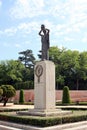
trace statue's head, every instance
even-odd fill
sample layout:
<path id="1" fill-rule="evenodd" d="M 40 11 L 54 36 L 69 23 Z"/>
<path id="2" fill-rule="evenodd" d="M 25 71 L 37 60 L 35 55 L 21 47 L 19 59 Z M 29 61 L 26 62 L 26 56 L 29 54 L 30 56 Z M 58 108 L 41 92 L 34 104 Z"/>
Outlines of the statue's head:
<path id="1" fill-rule="evenodd" d="M 45 25 L 43 23 L 41 26 L 42 31 L 44 28 L 45 30 Z"/>

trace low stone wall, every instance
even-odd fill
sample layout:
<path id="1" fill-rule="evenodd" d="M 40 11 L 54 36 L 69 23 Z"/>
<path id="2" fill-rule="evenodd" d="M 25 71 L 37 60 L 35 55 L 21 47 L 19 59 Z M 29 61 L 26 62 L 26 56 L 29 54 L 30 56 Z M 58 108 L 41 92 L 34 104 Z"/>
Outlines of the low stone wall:
<path id="1" fill-rule="evenodd" d="M 70 96 L 72 101 L 87 101 L 87 90 L 74 90 L 70 91 Z M 56 100 L 62 100 L 62 94 L 63 92 L 59 90 L 59 92 L 57 89 L 56 94 Z"/>
<path id="2" fill-rule="evenodd" d="M 83 91 L 72 90 L 71 92 L 70 90 L 70 96 L 72 101 L 87 101 L 87 90 Z M 33 101 L 34 101 L 34 90 L 24 90 L 24 94 L 25 100 L 26 102 Z M 57 101 L 61 101 L 62 99 L 62 91 L 60 90 L 58 90 L 54 93 L 57 93 L 55 94 L 56 96 L 55 97 Z M 19 92 L 21 91 L 17 91 L 16 94 L 16 96 L 14 98 L 15 102 L 18 102 L 19 100 Z"/>

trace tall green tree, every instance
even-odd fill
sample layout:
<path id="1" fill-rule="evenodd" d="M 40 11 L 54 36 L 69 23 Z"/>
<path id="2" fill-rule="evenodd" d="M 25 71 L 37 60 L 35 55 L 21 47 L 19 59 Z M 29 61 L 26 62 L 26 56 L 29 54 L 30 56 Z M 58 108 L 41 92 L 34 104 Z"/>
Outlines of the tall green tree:
<path id="1" fill-rule="evenodd" d="M 87 52 L 81 52 L 80 55 L 79 62 L 79 66 L 80 67 L 76 68 L 76 72 L 75 75 L 77 79 L 77 91 L 79 89 L 79 85 L 80 85 L 79 81 L 85 82 L 83 81 L 87 80 Z"/>
<path id="2" fill-rule="evenodd" d="M 33 54 L 32 50 L 26 49 L 28 50 L 20 52 L 18 53 L 23 56 L 18 56 L 20 57 L 18 58 L 19 60 L 20 61 L 24 64 L 26 69 L 22 70 L 23 77 L 23 81 L 28 81 L 28 80 L 32 82 L 34 81 L 34 70 L 35 58 Z"/>
<path id="3" fill-rule="evenodd" d="M 66 49 L 64 48 L 60 49 L 56 46 L 52 46 L 54 47 L 50 47 L 49 52 L 49 60 L 53 61 L 55 64 L 56 72 L 55 70 L 56 74 L 56 89 L 60 89 L 59 88 L 60 85 L 64 85 L 65 79 L 64 80 L 64 75 L 61 74 L 62 67 L 61 66 L 61 61 L 62 63 L 61 59 L 62 53 L 64 53 Z"/>
<path id="4" fill-rule="evenodd" d="M 23 62 L 26 68 L 29 67 L 27 68 L 32 68 L 34 66 L 35 62 L 35 58 L 33 54 L 32 50 L 27 49 L 26 51 L 19 52 L 19 54 L 23 56 L 19 56 L 18 60 L 19 59 L 22 63 Z"/>
<path id="5" fill-rule="evenodd" d="M 1 86 L 3 84 L 12 84 L 12 85 L 17 82 L 22 81 L 22 77 L 23 79 L 22 74 L 22 70 L 24 69 L 24 65 L 22 64 L 20 64 L 22 63 L 16 60 L 8 60 L 6 61 L 1 61 L 0 64 L 0 82 Z"/>
<path id="6" fill-rule="evenodd" d="M 71 85 L 71 81 L 74 80 L 76 80 L 74 76 L 75 74 L 75 73 L 71 71 L 74 70 L 77 68 L 79 68 L 79 52 L 77 51 L 66 50 L 65 48 L 60 49 L 57 47 L 53 47 L 51 48 L 50 48 L 49 52 L 50 56 L 50 60 L 51 60 L 55 63 L 56 69 L 56 79 L 57 89 L 60 88 L 59 86 L 68 85 L 72 87 Z"/>

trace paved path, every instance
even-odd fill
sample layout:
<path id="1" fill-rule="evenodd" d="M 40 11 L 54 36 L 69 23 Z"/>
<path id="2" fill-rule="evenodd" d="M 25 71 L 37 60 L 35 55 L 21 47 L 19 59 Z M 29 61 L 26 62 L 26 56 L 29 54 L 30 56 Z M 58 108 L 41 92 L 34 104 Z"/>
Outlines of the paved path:
<path id="1" fill-rule="evenodd" d="M 0 130 L 24 130 L 22 129 L 15 128 L 13 127 L 9 127 L 4 125 L 0 125 Z"/>
<path id="2" fill-rule="evenodd" d="M 8 105 L 4 107 L 2 106 L 0 106 L 0 109 L 9 109 L 7 108 L 12 109 L 33 109 L 34 107 L 34 105 Z M 87 105 L 69 105 L 71 106 L 67 105 L 69 106 L 56 106 L 57 109 L 60 108 L 58 109 L 63 108 L 81 108 L 85 109 L 86 108 L 87 110 Z"/>
<path id="3" fill-rule="evenodd" d="M 87 130 L 87 121 L 78 122 L 76 123 L 72 123 L 60 125 L 49 127 L 43 128 L 30 126 L 17 124 L 15 123 L 4 122 L 0 121 L 0 130 Z"/>

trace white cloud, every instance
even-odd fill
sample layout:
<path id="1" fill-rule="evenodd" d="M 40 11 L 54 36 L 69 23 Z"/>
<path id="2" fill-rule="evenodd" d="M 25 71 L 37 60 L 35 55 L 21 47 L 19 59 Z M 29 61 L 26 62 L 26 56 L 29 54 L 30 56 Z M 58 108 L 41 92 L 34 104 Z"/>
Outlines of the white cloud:
<path id="1" fill-rule="evenodd" d="M 25 35 L 28 34 L 29 34 L 33 31 L 35 31 L 39 29 L 40 28 L 38 23 L 36 22 L 27 22 L 29 23 L 24 22 L 23 23 L 19 23 L 17 26 L 13 26 L 5 29 L 4 30 L 0 30 L 0 35 L 12 36 L 18 34 L 18 32 L 20 36 L 21 33 Z"/>
<path id="2" fill-rule="evenodd" d="M 11 36 L 15 34 L 17 31 L 17 29 L 15 28 L 8 28 L 4 30 L 3 33 L 7 35 L 7 36 Z"/>
<path id="3" fill-rule="evenodd" d="M 20 48 L 22 46 L 20 44 L 16 43 L 15 46 L 16 48 Z"/>
<path id="4" fill-rule="evenodd" d="M 19 19 L 25 18 L 28 17 L 32 17 L 37 16 L 43 14 L 44 0 L 31 0 L 33 1 L 29 0 L 16 0 L 15 4 L 10 10 L 11 16 L 16 18 Z"/>
<path id="5" fill-rule="evenodd" d="M 2 2 L 0 0 L 0 8 L 2 6 Z"/>
<path id="6" fill-rule="evenodd" d="M 87 38 L 85 36 L 82 40 L 82 42 L 87 43 Z"/>
<path id="7" fill-rule="evenodd" d="M 4 32 L 0 30 L 0 35 L 4 34 L 2 33 Z"/>
<path id="8" fill-rule="evenodd" d="M 87 43 L 87 32 L 83 34 L 82 41 L 83 43 Z"/>
<path id="9" fill-rule="evenodd" d="M 27 22 L 23 23 L 20 23 L 17 28 L 19 29 L 17 30 L 23 31 L 27 33 L 29 33 L 33 31 L 34 29 L 34 31 L 37 30 L 38 26 L 38 23 L 36 22 L 31 22 L 25 23 Z"/>
<path id="10" fill-rule="evenodd" d="M 74 39 L 69 38 L 70 33 L 74 38 L 74 35 L 78 35 L 84 29 L 86 29 L 87 31 L 87 0 L 68 0 L 64 1 L 56 0 L 46 0 L 48 1 L 42 0 L 15 0 L 15 4 L 14 5 L 11 9 L 10 12 L 12 17 L 17 19 L 28 18 L 29 21 L 31 20 L 33 22 L 24 22 L 19 23 L 15 29 L 15 27 L 5 30 L 5 33 L 11 35 L 16 34 L 16 32 L 22 33 L 22 36 L 27 36 L 27 34 L 33 35 L 34 32 L 40 30 L 40 26 L 41 24 L 45 24 L 47 28 L 48 28 L 51 30 L 50 35 L 51 33 L 54 37 L 56 36 L 58 41 L 59 36 L 60 37 L 63 36 L 63 39 L 66 41 L 70 41 Z M 38 19 L 38 21 L 33 21 L 32 17 L 36 18 L 36 20 Z M 45 13 L 45 17 L 43 16 Z M 38 16 L 40 17 L 37 18 L 37 16 Z M 83 41 L 85 41 L 84 38 Z"/>
<path id="11" fill-rule="evenodd" d="M 12 17 L 15 18 L 19 19 L 26 18 L 37 18 L 35 17 L 40 16 L 40 18 L 38 20 L 37 24 L 40 24 L 40 22 L 51 28 L 51 30 L 57 34 L 57 33 L 61 35 L 67 34 L 73 32 L 77 32 L 75 33 L 81 32 L 79 31 L 87 26 L 87 0 L 68 0 L 64 1 L 56 0 L 46 0 L 48 1 L 42 0 L 32 0 L 32 3 L 31 0 L 16 0 L 15 3 L 15 5 L 11 8 L 10 12 Z M 29 24 L 23 23 L 25 24 L 20 24 L 18 28 L 20 29 L 18 30 L 22 30 L 22 29 L 26 30 L 27 33 L 30 33 L 31 31 L 31 27 L 34 28 L 38 26 L 32 26 Z M 45 15 L 45 20 L 42 20 L 44 13 Z M 48 19 L 51 18 L 51 21 Z M 56 25 L 55 22 L 55 21 L 57 21 Z"/>
<path id="12" fill-rule="evenodd" d="M 75 39 L 68 37 L 64 37 L 64 41 L 67 42 L 73 41 Z"/>
<path id="13" fill-rule="evenodd" d="M 75 32 L 79 32 L 81 28 L 85 28 L 87 25 L 87 0 L 67 0 L 64 2 L 57 1 L 53 3 L 53 7 L 51 4 L 50 13 L 50 14 L 59 20 L 58 22 L 60 26 L 63 26 L 59 29 L 62 30 L 66 28 L 66 30 Z M 66 25 L 61 24 L 63 23 Z M 63 21 L 64 18 L 64 23 Z"/>

